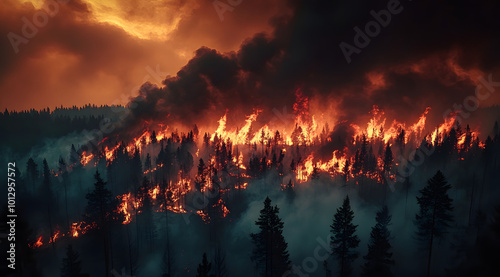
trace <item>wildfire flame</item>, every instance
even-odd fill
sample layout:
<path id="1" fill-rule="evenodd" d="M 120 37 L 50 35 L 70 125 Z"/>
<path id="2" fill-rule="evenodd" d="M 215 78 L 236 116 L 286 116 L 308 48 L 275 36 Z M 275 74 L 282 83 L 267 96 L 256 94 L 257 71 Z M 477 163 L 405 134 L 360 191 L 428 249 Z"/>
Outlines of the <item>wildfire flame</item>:
<path id="1" fill-rule="evenodd" d="M 358 143 L 363 142 L 373 144 L 378 143 L 378 149 L 384 149 L 385 145 L 392 146 L 396 138 L 402 140 L 406 143 L 417 147 L 423 140 L 432 145 L 442 142 L 445 135 L 457 126 L 456 115 L 452 115 L 434 129 L 426 129 L 427 116 L 431 108 L 426 108 L 417 121 L 408 126 L 404 123 L 395 120 L 386 128 L 387 119 L 383 111 L 375 105 L 371 112 L 371 117 L 363 128 L 355 124 L 350 125 L 354 131 L 352 144 L 331 152 L 331 157 L 323 155 L 328 153 L 314 153 L 316 142 L 332 142 L 333 137 L 321 133 L 317 117 L 309 113 L 309 99 L 298 89 L 296 95 L 296 102 L 293 107 L 295 119 L 282 129 L 272 129 L 273 123 L 258 125 L 257 119 L 262 110 L 256 110 L 245 118 L 241 128 L 228 128 L 227 113 L 220 118 L 216 130 L 205 139 L 211 142 L 208 147 L 202 146 L 201 142 L 195 141 L 191 154 L 197 158 L 203 158 L 206 162 L 207 171 L 216 172 L 206 178 L 199 190 L 204 194 L 218 188 L 216 184 L 224 182 L 220 172 L 225 170 L 229 178 L 238 179 L 231 188 L 246 189 L 253 175 L 249 172 L 252 168 L 252 164 L 248 162 L 251 158 L 258 158 L 258 162 L 261 167 L 283 167 L 283 161 L 276 157 L 277 153 L 295 155 L 298 159 L 290 177 L 280 171 L 281 179 L 290 179 L 294 185 L 309 182 L 320 174 L 334 176 L 344 176 L 346 181 L 360 174 L 380 183 L 384 182 L 383 177 L 395 180 L 395 174 L 383 171 L 384 165 L 383 154 L 374 155 L 373 168 L 368 170 L 362 169 L 355 173 L 351 171 L 356 158 L 355 152 L 361 147 Z M 171 165 L 157 162 L 156 166 L 149 165 L 142 173 L 153 183 L 141 192 L 129 192 L 116 196 L 120 203 L 115 211 L 125 216 L 121 224 L 130 224 L 148 199 L 155 212 L 196 213 L 206 222 L 210 222 L 211 213 L 206 209 L 194 211 L 186 206 L 184 199 L 188 192 L 195 190 L 198 181 L 192 172 L 185 172 L 181 169 L 167 182 L 159 183 L 155 176 Z M 85 167 L 96 157 L 105 158 L 108 163 L 113 162 L 119 151 L 128 152 L 129 157 L 138 150 L 142 160 L 146 153 L 151 154 L 158 153 L 158 147 L 154 145 L 154 140 L 161 141 L 178 136 L 176 130 L 169 135 L 168 130 L 173 130 L 169 125 L 153 131 L 147 129 L 126 144 L 110 145 L 111 139 L 104 138 L 100 143 L 105 144 L 98 153 L 82 152 L 80 163 Z M 64 236 L 76 238 L 95 227 L 95 223 L 75 222 L 70 225 L 67 235 L 57 231 L 49 237 L 48 243 L 52 243 Z M 459 149 L 467 149 L 465 145 L 478 138 L 479 134 L 476 130 L 472 131 L 467 125 L 467 130 L 458 134 L 457 143 Z M 231 151 L 232 156 L 222 162 L 213 152 L 214 147 L 219 152 L 222 144 Z M 221 217 L 226 217 L 230 212 L 221 198 L 209 208 L 219 210 Z M 36 248 L 43 245 L 43 239 L 41 235 L 31 247 Z M 219 189 L 222 196 L 230 189 Z M 229 163 L 233 167 L 229 169 L 225 168 Z"/>

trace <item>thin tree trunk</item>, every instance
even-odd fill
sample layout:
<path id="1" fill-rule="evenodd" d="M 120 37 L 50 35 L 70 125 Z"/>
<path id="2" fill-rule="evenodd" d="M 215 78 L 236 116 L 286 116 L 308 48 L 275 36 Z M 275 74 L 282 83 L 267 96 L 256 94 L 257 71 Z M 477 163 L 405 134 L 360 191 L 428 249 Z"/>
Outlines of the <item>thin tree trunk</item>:
<path id="1" fill-rule="evenodd" d="M 67 194 L 67 180 L 62 180 L 64 181 L 65 197 L 65 205 L 66 215 L 68 230 L 70 230 L 70 225 L 68 209 Z"/>
<path id="2" fill-rule="evenodd" d="M 469 212 L 469 218 L 468 223 L 470 227 L 471 224 L 472 213 L 474 197 L 475 185 L 475 174 L 473 174 L 473 182 L 472 187 L 471 198 Z"/>
<path id="3" fill-rule="evenodd" d="M 164 197 L 164 204 L 165 212 L 166 242 L 167 264 L 167 273 L 169 277 L 171 276 L 171 262 L 170 243 L 169 225 L 168 214 L 168 201 L 167 197 L 169 189 L 169 182 L 170 181 L 166 182 L 166 186 L 167 186 L 165 191 L 166 195 Z"/>
<path id="4" fill-rule="evenodd" d="M 50 233 L 51 237 L 51 239 L 54 234 L 51 215 L 50 203 L 47 207 L 48 216 L 49 228 Z M 51 243 L 54 251 L 55 251 L 55 238 L 54 240 L 53 238 Z"/>
<path id="5" fill-rule="evenodd" d="M 109 259 L 107 243 L 106 233 L 103 229 L 103 245 L 104 249 L 105 263 L 105 276 L 108 277 L 109 275 L 110 270 L 109 269 Z"/>
<path id="6" fill-rule="evenodd" d="M 429 247 L 428 259 L 427 272 L 427 277 L 431 276 L 430 275 L 431 263 L 432 254 L 433 240 L 435 224 L 435 209 L 436 211 L 435 202 L 434 204 L 433 213 L 432 224 L 430 240 Z"/>
<path id="7" fill-rule="evenodd" d="M 130 228 L 131 227 L 127 226 L 127 236 L 129 252 L 129 259 L 130 275 L 132 276 L 134 275 L 133 268 L 133 261 L 132 250 L 132 246 L 130 236 Z"/>
<path id="8" fill-rule="evenodd" d="M 431 236 L 429 248 L 428 258 L 427 273 L 427 277 L 431 276 L 430 275 L 431 262 L 432 252 L 433 238 L 433 234 L 431 234 Z"/>

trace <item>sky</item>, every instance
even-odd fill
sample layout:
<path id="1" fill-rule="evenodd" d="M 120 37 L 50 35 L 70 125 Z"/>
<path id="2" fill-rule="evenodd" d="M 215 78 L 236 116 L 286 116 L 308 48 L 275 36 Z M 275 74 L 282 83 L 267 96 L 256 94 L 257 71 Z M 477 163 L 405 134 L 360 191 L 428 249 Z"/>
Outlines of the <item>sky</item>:
<path id="1" fill-rule="evenodd" d="M 243 41 L 254 33 L 272 30 L 268 20 L 286 10 L 284 3 L 269 1 L 245 1 L 230 11 L 223 12 L 221 18 L 211 1 L 176 0 L 138 1 L 96 1 L 92 0 L 46 1 L 57 5 L 47 5 L 44 10 L 44 0 L 5 0 L 0 7 L 0 32 L 2 36 L 0 43 L 0 109 L 40 109 L 48 107 L 94 104 L 126 104 L 131 96 L 136 96 L 140 85 L 147 81 L 159 84 L 168 75 L 174 75 L 193 55 L 195 50 L 202 46 L 218 49 L 223 52 L 235 51 Z M 9 32 L 26 38 L 23 34 L 24 18 L 33 25 L 34 18 L 40 27 L 35 26 L 38 31 L 26 43 L 12 44 L 9 38 Z M 47 10 L 51 11 L 45 24 L 44 17 L 36 14 L 43 11 L 47 16 Z M 31 36 L 31 29 L 27 34 Z"/>
<path id="2" fill-rule="evenodd" d="M 373 105 L 380 106 L 390 118 L 400 116 L 402 121 L 410 121 L 430 107 L 430 117 L 441 120 L 443 113 L 459 109 L 468 112 L 479 107 L 491 107 L 500 103 L 500 94 L 495 92 L 500 77 L 499 64 L 499 38 L 500 22 L 496 20 L 500 4 L 495 1 L 398 1 L 394 0 L 316 1 L 285 0 L 267 1 L 228 0 L 212 1 L 106 1 L 80 0 L 42 1 L 6 0 L 0 11 L 0 31 L 3 35 L 0 45 L 0 109 L 23 109 L 92 104 L 134 104 L 134 114 L 138 119 L 171 118 L 189 124 L 208 118 L 218 118 L 229 110 L 241 118 L 257 109 L 262 110 L 263 118 L 270 119 L 275 111 L 292 110 L 298 92 L 308 97 L 314 110 L 324 111 L 337 120 L 368 116 Z M 477 89 L 485 96 L 478 100 Z"/>

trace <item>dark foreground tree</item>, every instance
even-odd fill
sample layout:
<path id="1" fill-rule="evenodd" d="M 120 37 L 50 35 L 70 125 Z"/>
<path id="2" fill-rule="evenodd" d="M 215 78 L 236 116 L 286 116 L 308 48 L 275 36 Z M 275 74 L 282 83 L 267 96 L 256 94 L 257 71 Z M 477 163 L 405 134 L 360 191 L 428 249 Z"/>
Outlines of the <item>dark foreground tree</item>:
<path id="1" fill-rule="evenodd" d="M 197 274 L 196 277 L 214 277 L 214 275 L 209 275 L 209 272 L 210 274 L 212 264 L 208 262 L 207 258 L 206 253 L 203 254 L 202 263 L 198 266 L 197 270 Z"/>
<path id="2" fill-rule="evenodd" d="M 87 275 L 81 274 L 81 262 L 79 259 L 79 254 L 75 251 L 73 250 L 72 245 L 68 245 L 67 247 L 66 256 L 67 257 L 63 258 L 61 270 L 61 277 L 78 277 L 89 276 Z"/>
<path id="3" fill-rule="evenodd" d="M 497 206 L 494 212 L 490 217 L 492 221 L 489 225 L 486 221 L 486 214 L 484 219 L 479 219 L 477 223 L 480 227 L 474 244 L 470 245 L 465 259 L 456 267 L 449 270 L 448 271 L 446 276 L 452 277 L 457 276 L 473 276 L 496 277 L 500 271 L 500 251 L 497 250 L 500 249 L 500 206 Z"/>
<path id="4" fill-rule="evenodd" d="M 372 229 L 370 236 L 370 242 L 368 245 L 368 254 L 363 258 L 367 261 L 364 263 L 362 276 L 387 277 L 393 276 L 390 267 L 395 262 L 392 258 L 391 245 L 389 241 L 390 237 L 390 232 L 387 228 L 391 221 L 391 216 L 386 205 L 376 214 L 376 225 Z"/>
<path id="5" fill-rule="evenodd" d="M 453 217 L 451 213 L 453 209 L 452 204 L 452 200 L 448 195 L 448 190 L 452 187 L 447 182 L 441 171 L 438 171 L 432 178 L 428 180 L 428 185 L 421 190 L 420 191 L 420 197 L 417 196 L 417 201 L 420 207 L 420 209 L 416 217 L 415 223 L 417 227 L 417 237 L 424 246 L 428 253 L 427 272 L 427 276 L 430 276 L 430 272 L 432 255 L 432 250 L 434 239 L 438 239 L 443 238 L 450 224 L 453 220 Z"/>
<path id="6" fill-rule="evenodd" d="M 84 217 L 85 222 L 95 222 L 97 227 L 96 234 L 101 238 L 104 252 L 105 272 L 105 276 L 109 276 L 110 268 L 110 257 L 111 245 L 109 233 L 109 228 L 113 221 L 119 221 L 120 217 L 114 212 L 118 204 L 117 200 L 112 197 L 111 191 L 106 188 L 106 182 L 103 181 L 98 171 L 97 170 L 94 176 L 96 181 L 94 185 L 94 190 L 86 195 L 88 202 L 85 212 Z"/>
<path id="7" fill-rule="evenodd" d="M 216 277 L 223 277 L 227 276 L 226 264 L 225 259 L 225 252 L 220 248 L 215 249 L 215 253 L 213 261 L 214 266 L 213 270 Z"/>
<path id="8" fill-rule="evenodd" d="M 264 207 L 260 212 L 259 218 L 256 223 L 260 230 L 258 233 L 251 234 L 251 238 L 253 242 L 254 246 L 252 261 L 256 262 L 258 268 L 262 276 L 269 277 L 282 276 L 290 267 L 289 255 L 287 249 L 287 244 L 282 234 L 284 225 L 278 215 L 280 209 L 276 206 L 272 207 L 270 198 L 267 196 L 264 202 Z"/>
<path id="9" fill-rule="evenodd" d="M 347 195 L 341 207 L 339 208 L 334 216 L 333 223 L 331 226 L 331 232 L 333 236 L 331 243 L 332 254 L 338 259 L 340 267 L 339 272 L 341 277 L 348 276 L 351 272 L 352 268 L 351 267 L 352 262 L 357 258 L 358 254 L 354 250 L 359 244 L 360 240 L 355 234 L 357 226 L 352 223 L 354 217 L 354 213 L 351 208 L 349 198 Z"/>

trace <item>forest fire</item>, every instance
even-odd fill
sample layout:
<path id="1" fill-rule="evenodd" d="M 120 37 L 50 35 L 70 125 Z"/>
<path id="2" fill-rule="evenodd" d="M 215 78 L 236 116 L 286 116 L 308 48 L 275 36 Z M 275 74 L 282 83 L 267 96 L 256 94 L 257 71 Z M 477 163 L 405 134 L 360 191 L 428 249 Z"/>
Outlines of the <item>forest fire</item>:
<path id="1" fill-rule="evenodd" d="M 42 238 L 43 240 L 42 236 L 39 236 L 36 242 L 35 242 L 30 246 L 33 248 L 37 248 L 43 245 Z"/>
<path id="2" fill-rule="evenodd" d="M 83 166 L 85 166 L 91 161 L 94 159 L 94 155 L 91 153 L 87 155 L 85 151 L 81 154 L 81 161 L 80 161 Z"/>
<path id="3" fill-rule="evenodd" d="M 298 89 L 294 111 L 293 131 L 287 126 L 273 130 L 268 124 L 257 125 L 257 119 L 263 111 L 258 109 L 246 117 L 240 128 L 228 128 L 227 113 L 218 120 L 218 126 L 211 135 L 207 128 L 201 128 L 205 133 L 203 140 L 198 140 L 198 130 L 180 134 L 174 127 L 163 125 L 157 130 L 147 129 L 127 143 L 111 144 L 112 139 L 104 138 L 100 144 L 107 144 L 94 152 L 81 152 L 80 163 L 83 167 L 99 166 L 99 156 L 106 161 L 105 167 L 108 171 L 116 164 L 125 164 L 137 159 L 144 180 L 136 179 L 127 192 L 119 194 L 115 198 L 119 203 L 113 212 L 124 217 L 120 224 L 127 225 L 149 209 L 157 213 L 168 211 L 174 213 L 193 213 L 199 215 L 208 224 L 213 216 L 224 218 L 231 212 L 222 197 L 204 209 L 192 209 L 186 202 L 186 197 L 196 192 L 206 195 L 216 194 L 225 198 L 229 195 L 232 189 L 245 190 L 252 179 L 260 179 L 265 171 L 276 171 L 281 187 L 286 188 L 285 184 L 308 184 L 323 175 L 333 179 L 340 178 L 346 183 L 354 179 L 354 184 L 359 184 L 359 175 L 380 184 L 396 180 L 396 167 L 400 164 L 393 159 L 396 155 L 407 156 L 410 149 L 416 149 L 424 142 L 433 147 L 448 143 L 451 136 L 455 144 L 451 148 L 463 154 L 473 147 L 482 148 L 485 144 L 478 139 L 479 133 L 468 126 L 463 131 L 453 114 L 434 129 L 426 127 L 427 115 L 432 111 L 429 107 L 409 126 L 395 119 L 387 129 L 384 111 L 375 106 L 370 113 L 371 117 L 364 128 L 352 123 L 348 125 L 352 130 L 352 137 L 345 138 L 347 144 L 327 152 L 321 149 L 337 138 L 329 134 L 329 128 L 325 121 L 321 127 L 315 116 L 309 113 L 309 101 Z M 53 243 L 63 236 L 77 238 L 98 226 L 82 222 L 73 222 L 66 235 L 58 231 L 49 237 L 48 244 Z M 40 237 L 31 247 L 37 248 L 44 244 Z M 224 188 L 220 184 L 234 183 Z"/>
<path id="4" fill-rule="evenodd" d="M 7 35 L 2 44 L 2 95 L 0 121 L 0 153 L 8 172 L 2 216 L 9 220 L 0 225 L 0 233 L 8 234 L 9 243 L 0 244 L 10 266 L 0 276 L 371 276 L 497 276 L 500 242 L 500 76 L 498 22 L 499 1 L 288 1 L 164 1 L 91 1 L 7 0 L 0 25 Z"/>
<path id="5" fill-rule="evenodd" d="M 48 241 L 44 242 L 42 234 L 38 238 L 35 242 L 29 245 L 32 248 L 37 248 L 54 243 L 60 239 L 64 237 L 71 238 L 77 238 L 91 230 L 97 227 L 95 223 L 87 224 L 83 221 L 79 222 L 72 222 L 67 233 L 63 233 L 60 229 L 55 230 L 51 236 L 50 234 Z"/>

